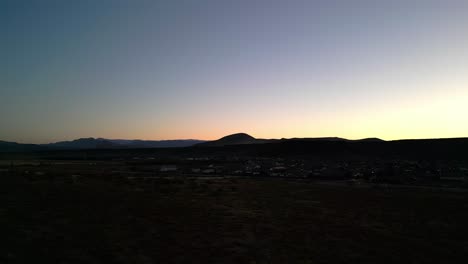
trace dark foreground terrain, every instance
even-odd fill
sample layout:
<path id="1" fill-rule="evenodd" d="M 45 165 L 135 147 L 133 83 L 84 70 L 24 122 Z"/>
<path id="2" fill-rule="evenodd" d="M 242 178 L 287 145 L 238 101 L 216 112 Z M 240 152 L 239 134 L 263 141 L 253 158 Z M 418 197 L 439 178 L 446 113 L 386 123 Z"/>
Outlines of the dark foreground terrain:
<path id="1" fill-rule="evenodd" d="M 304 180 L 235 178 L 212 177 L 192 178 L 182 176 L 133 179 L 127 178 L 72 177 L 50 178 L 37 175 L 33 178 L 10 174 L 2 176 L 0 191 L 0 231 L 2 243 L 0 250 L 0 263 L 466 263 L 468 256 L 468 194 L 464 192 L 448 192 L 433 190 L 327 186 Z"/>

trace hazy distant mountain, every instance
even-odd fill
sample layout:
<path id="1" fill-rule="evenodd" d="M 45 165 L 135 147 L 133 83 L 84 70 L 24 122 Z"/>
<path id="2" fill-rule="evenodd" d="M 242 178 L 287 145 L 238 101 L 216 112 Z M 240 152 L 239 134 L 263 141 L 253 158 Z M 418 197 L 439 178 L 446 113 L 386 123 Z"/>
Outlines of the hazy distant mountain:
<path id="1" fill-rule="evenodd" d="M 41 145 L 49 148 L 68 149 L 88 149 L 109 148 L 113 148 L 118 146 L 107 139 L 103 139 L 99 138 L 98 139 L 92 138 L 82 138 L 71 141 L 64 141 L 53 143 L 45 144 Z"/>
<path id="2" fill-rule="evenodd" d="M 14 142 L 0 141 L 0 152 L 9 152 L 28 151 L 34 151 L 43 149 L 41 147 L 41 146 L 33 144 L 22 144 Z"/>
<path id="3" fill-rule="evenodd" d="M 50 148 L 71 149 L 92 149 L 115 148 L 162 148 L 181 147 L 185 147 L 192 146 L 196 144 L 204 142 L 200 140 L 163 140 L 159 141 L 143 140 L 128 140 L 120 139 L 112 140 L 114 139 L 92 138 L 82 138 L 76 140 L 70 141 L 66 141 L 54 143 L 47 144 L 43 145 Z"/>
<path id="4" fill-rule="evenodd" d="M 131 148 L 163 148 L 182 147 L 186 147 L 193 146 L 193 145 L 206 142 L 202 140 L 188 139 L 186 140 L 161 140 L 157 141 L 145 140 L 108 140 L 111 142 L 118 145 L 119 146 L 123 146 Z"/>
<path id="5" fill-rule="evenodd" d="M 185 140 L 162 140 L 158 141 L 150 140 L 127 140 L 119 139 L 115 140 L 111 139 L 95 138 L 82 138 L 70 141 L 66 141 L 44 144 L 24 144 L 13 142 L 0 141 L 0 152 L 22 152 L 29 151 L 52 150 L 69 150 L 92 149 L 115 149 L 138 148 L 164 148 L 187 147 L 204 142 L 206 141 L 189 139 Z"/>

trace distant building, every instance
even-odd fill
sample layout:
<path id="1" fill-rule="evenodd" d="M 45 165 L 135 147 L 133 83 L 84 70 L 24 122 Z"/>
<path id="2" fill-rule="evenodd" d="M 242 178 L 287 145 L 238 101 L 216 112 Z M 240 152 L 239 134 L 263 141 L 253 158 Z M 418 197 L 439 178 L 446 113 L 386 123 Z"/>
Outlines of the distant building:
<path id="1" fill-rule="evenodd" d="M 178 167 L 174 165 L 163 165 L 162 167 L 161 165 L 160 172 L 174 172 L 178 170 Z"/>
<path id="2" fill-rule="evenodd" d="M 207 174 L 214 174 L 216 172 L 214 168 L 210 168 L 202 170 L 202 173 Z"/>

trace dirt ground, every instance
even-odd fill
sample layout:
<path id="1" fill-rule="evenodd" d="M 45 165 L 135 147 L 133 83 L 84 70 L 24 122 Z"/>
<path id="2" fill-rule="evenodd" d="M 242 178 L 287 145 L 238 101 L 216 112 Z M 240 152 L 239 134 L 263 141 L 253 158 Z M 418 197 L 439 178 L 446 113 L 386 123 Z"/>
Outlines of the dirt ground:
<path id="1" fill-rule="evenodd" d="M 119 181 L 88 178 L 75 181 L 28 180 L 4 176 L 0 189 L 0 228 L 3 244 L 0 248 L 0 263 L 465 263 L 468 256 L 468 194 L 423 190 L 405 190 L 362 188 L 317 185 L 310 182 L 267 179 L 198 179 L 191 178 L 149 179 L 138 181 L 123 180 Z"/>

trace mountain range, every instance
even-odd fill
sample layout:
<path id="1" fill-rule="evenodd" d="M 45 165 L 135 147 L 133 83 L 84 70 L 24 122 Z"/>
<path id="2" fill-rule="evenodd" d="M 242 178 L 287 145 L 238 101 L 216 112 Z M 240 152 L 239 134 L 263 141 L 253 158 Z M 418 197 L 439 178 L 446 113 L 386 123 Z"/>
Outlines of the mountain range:
<path id="1" fill-rule="evenodd" d="M 187 139 L 189 140 L 161 140 L 157 141 L 153 140 L 133 140 L 115 139 L 93 138 L 81 138 L 70 141 L 66 141 L 44 144 L 23 144 L 12 142 L 0 141 L 0 152 L 18 152 L 29 151 L 52 150 L 97 149 L 114 149 L 158 148 L 188 147 L 197 144 L 206 142 L 202 140 Z"/>
<path id="2" fill-rule="evenodd" d="M 326 141 L 356 141 L 377 142 L 384 141 L 377 138 L 369 138 L 357 140 L 350 140 L 342 138 L 336 137 L 307 138 L 296 138 L 284 139 L 286 138 L 278 139 L 258 139 L 251 136 L 245 133 L 237 133 L 235 134 L 229 135 L 213 141 L 209 141 L 197 144 L 194 146 L 201 147 L 219 147 L 231 145 L 238 145 L 259 144 L 289 142 L 299 141 L 303 142 Z"/>
<path id="3" fill-rule="evenodd" d="M 211 148 L 237 147 L 254 152 L 258 151 L 275 152 L 281 153 L 291 151 L 289 152 L 307 153 L 312 151 L 327 152 L 332 152 L 335 150 L 341 152 L 372 152 L 380 151 L 391 152 L 400 148 L 403 152 L 410 152 L 414 149 L 427 150 L 435 151 L 439 153 L 444 153 L 447 151 L 454 151 L 459 152 L 460 147 L 464 146 L 468 147 L 468 138 L 436 139 L 400 140 L 387 141 L 376 138 L 368 138 L 357 140 L 351 140 L 337 137 L 274 139 L 257 139 L 245 133 L 237 133 L 220 138 L 219 140 L 207 141 L 190 139 L 186 140 L 162 140 L 158 141 L 148 140 L 135 140 L 115 139 L 93 138 L 81 138 L 76 140 L 59 142 L 46 144 L 23 144 L 12 142 L 0 141 L 0 152 L 18 152 L 60 150 L 111 149 L 134 149 L 157 148 L 177 148 L 194 147 L 191 149 L 196 149 L 210 151 Z"/>

